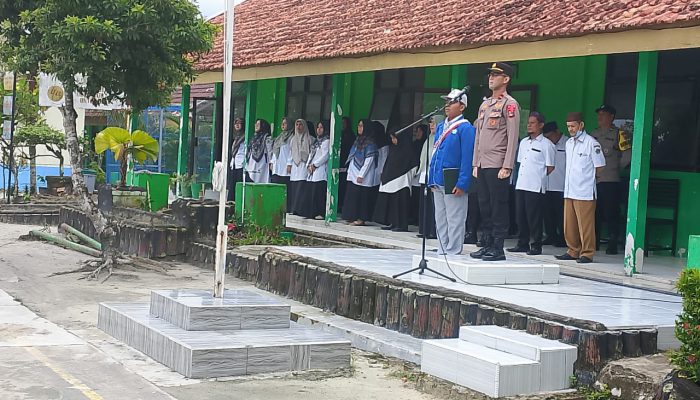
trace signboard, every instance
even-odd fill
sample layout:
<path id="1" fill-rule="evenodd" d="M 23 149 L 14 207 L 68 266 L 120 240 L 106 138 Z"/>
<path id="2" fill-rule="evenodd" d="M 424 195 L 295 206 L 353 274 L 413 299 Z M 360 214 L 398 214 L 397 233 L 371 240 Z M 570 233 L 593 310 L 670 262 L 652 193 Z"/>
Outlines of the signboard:
<path id="1" fill-rule="evenodd" d="M 39 77 L 39 105 L 43 107 L 62 107 L 65 102 L 65 91 L 62 83 L 54 76 L 41 73 Z M 94 105 L 90 99 L 77 93 L 74 93 L 74 106 L 78 109 L 101 110 L 116 110 L 128 108 L 118 101 L 105 104 Z M 80 76 L 76 76 L 76 84 L 80 85 L 86 83 L 86 79 Z"/>
<path id="2" fill-rule="evenodd" d="M 9 95 L 10 96 L 4 96 L 3 99 L 3 115 L 9 116 L 13 115 L 12 114 L 13 96 Z"/>

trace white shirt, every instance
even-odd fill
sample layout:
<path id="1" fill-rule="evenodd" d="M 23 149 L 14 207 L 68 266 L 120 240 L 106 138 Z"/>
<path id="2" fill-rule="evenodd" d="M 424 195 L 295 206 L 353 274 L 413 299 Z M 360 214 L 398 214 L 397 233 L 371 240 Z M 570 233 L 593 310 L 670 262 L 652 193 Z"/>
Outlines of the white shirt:
<path id="1" fill-rule="evenodd" d="M 231 169 L 239 169 L 243 168 L 243 164 L 245 160 L 245 147 L 246 147 L 244 143 L 242 143 L 239 147 L 237 152 L 231 160 L 230 165 Z"/>
<path id="2" fill-rule="evenodd" d="M 307 163 L 307 167 L 314 165 L 316 168 L 314 172 L 308 177 L 308 181 L 314 182 L 325 181 L 327 180 L 328 166 L 329 153 L 330 147 L 330 140 L 324 140 L 312 159 Z"/>
<path id="3" fill-rule="evenodd" d="M 300 164 L 296 165 L 292 157 L 291 146 L 289 152 L 287 161 L 287 165 L 291 167 L 290 181 L 306 181 L 309 175 L 308 170 L 306 166 L 308 160 L 300 160 Z"/>
<path id="4" fill-rule="evenodd" d="M 271 162 L 273 165 L 272 174 L 282 177 L 287 177 L 290 175 L 287 171 L 288 159 L 290 159 L 291 149 L 288 143 L 286 143 L 280 147 L 279 157 L 273 154 L 272 157 Z"/>
<path id="5" fill-rule="evenodd" d="M 521 140 L 517 155 L 517 161 L 519 165 L 516 189 L 530 192 L 543 193 L 547 190 L 547 167 L 554 167 L 555 150 L 554 145 L 541 134 L 535 138 L 527 137 Z"/>
<path id="6" fill-rule="evenodd" d="M 376 168 L 375 163 L 375 157 L 365 157 L 364 163 L 362 167 L 358 169 L 355 165 L 352 159 L 348 166 L 348 172 L 347 181 L 348 181 L 360 186 L 369 187 L 376 186 L 378 181 L 375 171 Z M 363 182 L 358 184 L 357 179 L 358 177 L 363 177 Z"/>
<path id="7" fill-rule="evenodd" d="M 267 154 L 263 155 L 263 156 L 259 161 L 255 161 L 252 155 L 249 157 L 246 169 L 250 177 L 254 183 L 270 183 L 270 174 L 268 161 Z"/>
<path id="8" fill-rule="evenodd" d="M 567 141 L 565 137 L 561 136 L 558 142 L 554 144 L 556 152 L 555 154 L 554 171 L 548 176 L 547 191 L 550 192 L 564 192 L 566 169 L 566 145 Z"/>
<path id="9" fill-rule="evenodd" d="M 569 138 L 566 143 L 566 170 L 564 196 L 565 198 L 577 200 L 596 200 L 596 176 L 595 172 L 596 168 L 605 166 L 605 158 L 599 142 L 584 131 L 577 137 Z"/>

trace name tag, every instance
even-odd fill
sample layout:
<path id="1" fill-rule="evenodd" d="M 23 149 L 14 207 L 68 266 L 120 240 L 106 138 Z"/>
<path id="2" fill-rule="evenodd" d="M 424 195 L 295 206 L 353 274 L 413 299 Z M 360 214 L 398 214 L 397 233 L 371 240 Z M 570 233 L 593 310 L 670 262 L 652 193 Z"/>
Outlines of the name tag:
<path id="1" fill-rule="evenodd" d="M 541 152 L 541 150 L 535 148 L 531 148 L 531 150 L 537 152 Z"/>

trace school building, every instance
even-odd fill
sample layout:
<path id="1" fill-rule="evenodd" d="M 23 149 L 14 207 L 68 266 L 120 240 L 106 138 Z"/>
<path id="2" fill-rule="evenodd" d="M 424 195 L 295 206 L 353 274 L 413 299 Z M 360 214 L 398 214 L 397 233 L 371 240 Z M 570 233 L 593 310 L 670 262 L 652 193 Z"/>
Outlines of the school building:
<path id="1" fill-rule="evenodd" d="M 601 0 L 585 3 L 556 0 L 490 2 L 365 0 L 355 1 L 249 0 L 236 7 L 234 38 L 234 114 L 246 118 L 248 134 L 252 132 L 252 121 L 260 117 L 272 122 L 275 134 L 283 116 L 312 120 L 331 119 L 333 149 L 329 165 L 327 220 L 337 219 L 338 170 L 346 160 L 339 160 L 341 118 L 347 116 L 356 122 L 363 118 L 386 121 L 389 129 L 401 127 L 444 102 L 438 97 L 451 89 L 471 85 L 467 118 L 473 121 L 482 98 L 488 95 L 486 67 L 496 60 L 514 64 L 516 72 L 509 91 L 520 103 L 523 115 L 535 109 L 565 130 L 565 113 L 582 110 L 589 133 L 597 126 L 595 109 L 605 102 L 618 108 L 617 125 L 633 132 L 628 196 L 620 205 L 626 228 L 625 270 L 631 275 L 642 265 L 645 251 L 682 257 L 688 251 L 689 235 L 700 234 L 700 207 L 695 206 L 700 190 L 700 3 L 689 1 L 631 1 Z M 223 103 L 223 28 L 211 53 L 196 61 L 200 76 L 182 90 L 180 135 L 177 169 L 182 174 L 195 172 L 207 181 L 214 159 L 220 157 Z M 211 21 L 224 27 L 222 14 Z"/>

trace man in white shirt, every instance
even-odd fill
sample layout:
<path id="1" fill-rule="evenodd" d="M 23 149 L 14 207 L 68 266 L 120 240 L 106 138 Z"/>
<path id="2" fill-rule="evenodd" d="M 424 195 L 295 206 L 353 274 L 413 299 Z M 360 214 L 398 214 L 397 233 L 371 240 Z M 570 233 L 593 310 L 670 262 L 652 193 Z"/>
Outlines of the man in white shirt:
<path id="1" fill-rule="evenodd" d="M 567 129 L 571 137 L 566 144 L 566 172 L 564 194 L 565 201 L 564 208 L 564 230 L 568 249 L 566 253 L 555 257 L 560 260 L 575 260 L 579 263 L 592 263 L 595 250 L 596 172 L 605 166 L 605 158 L 599 142 L 585 132 L 583 119 L 581 112 L 570 112 L 567 117 Z"/>
<path id="2" fill-rule="evenodd" d="M 544 245 L 553 245 L 557 247 L 567 247 L 564 238 L 563 217 L 564 201 L 563 193 L 564 191 L 566 166 L 566 146 L 567 138 L 563 136 L 556 123 L 552 121 L 544 124 L 543 135 L 553 143 L 556 151 L 555 154 L 554 171 L 547 178 L 547 190 L 545 194 L 544 218 L 544 222 L 546 238 L 543 242 Z"/>
<path id="3" fill-rule="evenodd" d="M 520 141 L 517 157 L 519 165 L 515 194 L 516 210 L 519 232 L 519 238 L 516 247 L 506 249 L 510 252 L 525 252 L 529 255 L 538 255 L 542 253 L 542 232 L 544 199 L 548 175 L 554 170 L 554 162 L 555 152 L 554 145 L 542 135 L 545 118 L 540 112 L 531 112 L 528 118 L 527 127 L 528 136 Z"/>

